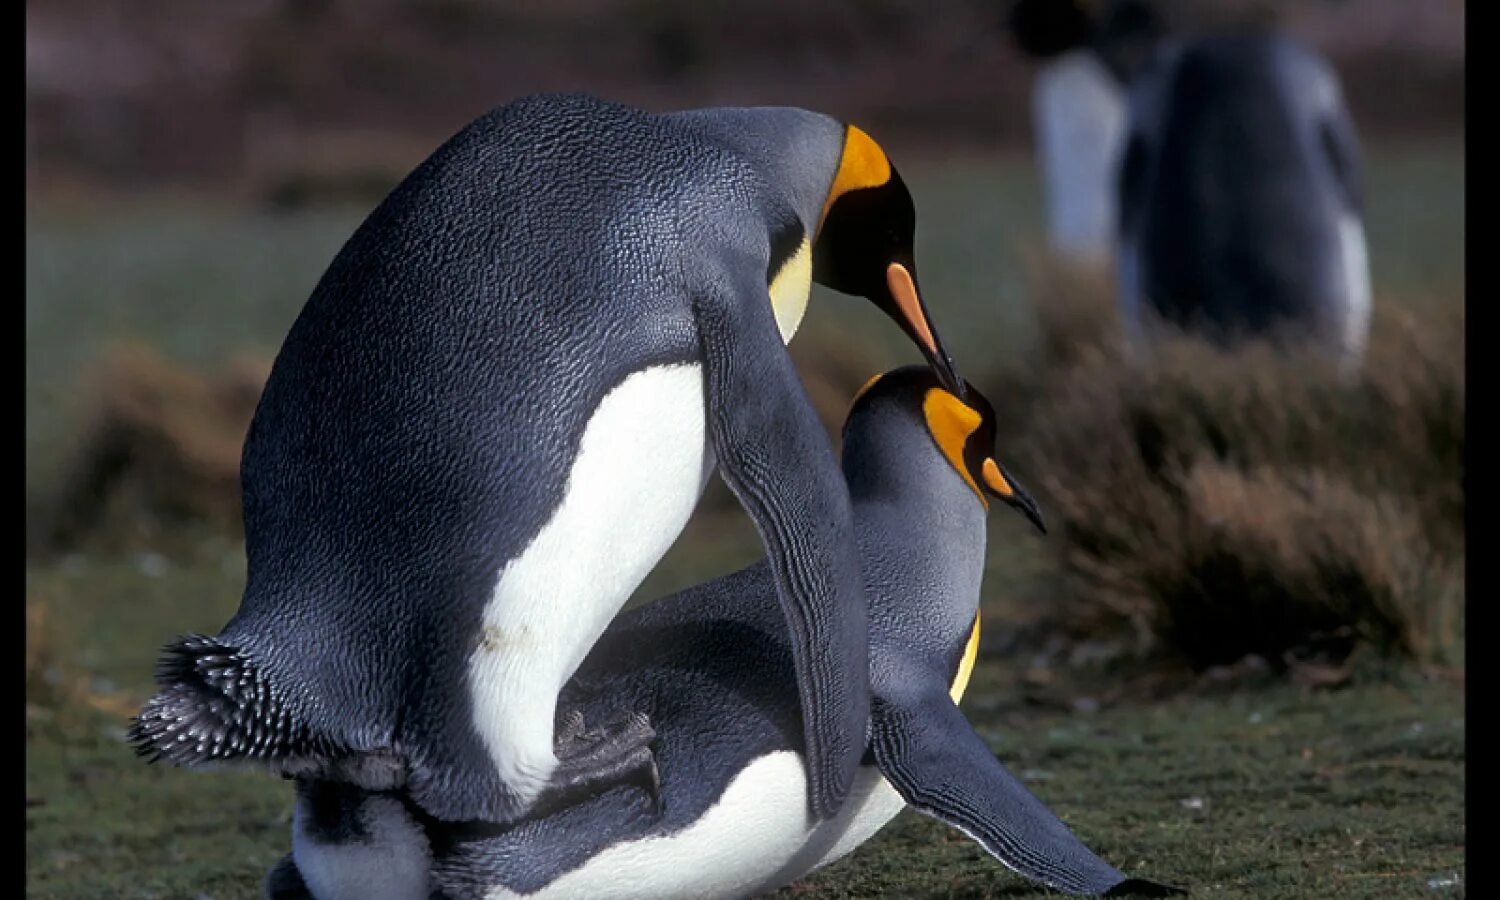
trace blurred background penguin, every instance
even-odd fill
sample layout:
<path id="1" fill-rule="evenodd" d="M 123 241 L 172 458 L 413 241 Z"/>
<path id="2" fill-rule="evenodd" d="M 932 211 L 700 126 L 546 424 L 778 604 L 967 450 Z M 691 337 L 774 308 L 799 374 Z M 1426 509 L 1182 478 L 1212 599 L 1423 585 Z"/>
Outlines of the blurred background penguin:
<path id="1" fill-rule="evenodd" d="M 1036 157 L 1043 185 L 1050 247 L 1083 264 L 1105 264 L 1112 258 L 1118 219 L 1116 172 L 1127 129 L 1127 90 L 1132 77 L 1167 30 L 1165 20 L 1157 7 L 1141 0 L 1018 0 L 1010 10 L 1008 25 L 1018 47 L 1038 63 L 1031 95 Z"/>
<path id="2" fill-rule="evenodd" d="M 1358 138 L 1335 69 L 1316 51 L 1288 35 L 1271 6 L 1256 5 L 1214 15 L 1197 9 L 1168 16 L 1173 4 L 1159 0 L 1019 0 L 1010 10 L 1009 26 L 1017 46 L 1039 62 L 1033 88 L 1036 157 L 1044 189 L 1050 248 L 1073 265 L 1101 267 L 1114 263 L 1118 308 L 1131 348 L 1139 356 L 1162 322 L 1227 344 L 1246 338 L 1270 338 L 1312 344 L 1349 374 L 1359 365 L 1368 341 L 1371 294 L 1363 215 L 1363 179 Z"/>

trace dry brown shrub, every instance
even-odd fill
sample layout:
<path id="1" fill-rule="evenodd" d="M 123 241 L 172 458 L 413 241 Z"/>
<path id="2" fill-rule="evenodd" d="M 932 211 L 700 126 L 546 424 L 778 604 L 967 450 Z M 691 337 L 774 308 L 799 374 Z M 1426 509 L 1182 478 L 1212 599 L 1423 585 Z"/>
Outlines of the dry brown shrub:
<path id="1" fill-rule="evenodd" d="M 169 361 L 147 347 L 127 346 L 114 349 L 83 380 L 84 388 L 94 400 L 57 499 L 51 533 L 56 544 L 68 545 L 102 533 L 131 533 L 179 520 L 205 521 L 236 528 L 240 509 L 239 464 L 242 444 L 269 369 L 269 361 L 247 356 L 232 358 L 215 372 L 201 375 Z"/>
<path id="2" fill-rule="evenodd" d="M 1334 635 L 1417 659 L 1442 660 L 1456 654 L 1462 630 L 1464 384 L 1462 307 L 1452 302 L 1432 303 L 1418 313 L 1382 298 L 1376 309 L 1365 366 L 1350 380 L 1311 353 L 1254 343 L 1228 351 L 1187 335 L 1172 335 L 1136 365 L 1122 355 L 1111 295 L 1102 281 L 1062 273 L 1055 260 L 1031 269 L 1039 303 L 1040 340 L 1026 367 L 998 376 L 996 395 L 1025 399 L 1021 408 L 1003 410 L 1014 424 L 1006 449 L 1043 501 L 1070 590 L 1062 615 L 1078 635 L 1130 629 L 1144 647 L 1174 653 L 1201 667 L 1253 652 L 1271 658 Z"/>
<path id="3" fill-rule="evenodd" d="M 49 604 L 28 595 L 25 602 L 25 694 L 28 705 L 50 700 L 53 693 L 51 681 L 56 677 L 48 673 L 53 671 L 59 655 L 59 643 L 55 618 L 51 613 Z"/>

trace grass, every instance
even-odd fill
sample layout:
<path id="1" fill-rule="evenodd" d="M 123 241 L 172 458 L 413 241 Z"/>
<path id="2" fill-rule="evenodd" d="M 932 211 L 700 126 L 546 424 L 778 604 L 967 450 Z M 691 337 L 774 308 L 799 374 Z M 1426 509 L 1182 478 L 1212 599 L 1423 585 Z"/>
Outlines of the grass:
<path id="1" fill-rule="evenodd" d="M 998 511 L 991 521 L 981 661 L 964 707 L 999 755 L 1094 847 L 1127 871 L 1191 885 L 1198 896 L 1369 897 L 1463 895 L 1465 833 L 1462 808 L 1464 712 L 1461 683 L 1425 677 L 1409 666 L 1360 675 L 1336 690 L 1316 690 L 1251 672 L 1224 683 L 1224 668 L 1156 690 L 1143 678 L 1085 665 L 1091 646 L 1058 644 L 1035 624 L 1063 606 L 1065 584 L 1047 540 Z M 37 897 L 252 897 L 267 868 L 289 845 L 290 793 L 281 782 L 251 774 L 186 772 L 141 764 L 124 743 L 125 715 L 148 694 L 157 647 L 183 631 L 216 631 L 236 608 L 244 577 L 243 550 L 235 540 L 200 528 L 153 532 L 143 541 L 31 557 L 27 564 L 27 894 Z M 54 495 L 97 396 L 80 378 L 107 348 L 122 340 L 147 342 L 173 361 L 208 373 L 237 352 L 270 355 L 327 262 L 362 214 L 352 209 L 310 210 L 279 216 L 178 204 L 86 211 L 34 208 L 29 214 L 27 256 L 27 474 L 29 515 Z M 968 160 L 902 166 L 919 200 L 921 278 L 961 367 L 979 374 L 1024 358 L 1043 332 L 1025 299 L 1028 286 L 1018 247 L 1036 234 L 1037 192 L 1023 161 Z M 1387 296 L 1463 295 L 1462 149 L 1443 143 L 1397 147 L 1371 159 L 1369 231 L 1377 286 Z M 1038 896 L 962 836 L 910 812 L 853 856 L 786 892 L 797 897 Z M 867 304 L 818 291 L 804 327 L 803 371 L 823 382 L 825 418 L 838 415 L 838 398 L 871 371 L 915 359 L 907 343 Z M 759 554 L 753 529 L 722 497 L 702 512 L 638 593 L 649 598 L 750 561 Z M 1029 486 L 1048 476 L 1039 460 L 1011 468 Z M 847 347 L 846 359 L 814 360 L 817 345 Z"/>
<path id="2" fill-rule="evenodd" d="M 1103 856 L 1127 871 L 1188 884 L 1201 897 L 1431 897 L 1428 880 L 1464 872 L 1462 697 L 1452 685 L 1405 674 L 1332 692 L 1251 681 L 1223 688 L 1211 684 L 1152 703 L 1118 702 L 1091 714 L 1036 705 L 1018 686 L 1027 655 L 1004 652 L 1003 628 L 991 628 L 964 708 L 1001 758 Z M 185 772 L 138 762 L 123 742 L 125 719 L 118 714 L 72 704 L 28 706 L 27 804 L 29 896 L 37 897 L 254 897 L 259 879 L 289 844 L 290 790 L 278 780 L 250 774 Z M 205 541 L 161 569 L 129 558 L 31 572 L 27 590 L 75 626 L 65 639 L 95 692 L 129 705 L 147 695 L 155 646 L 179 631 L 216 628 L 238 603 L 239 558 L 232 542 Z M 785 892 L 801 898 L 1040 896 L 956 832 L 908 811 L 856 854 Z M 1110 685 L 1085 679 L 1071 689 L 1099 699 Z"/>
<path id="3" fill-rule="evenodd" d="M 1451 691 L 1431 685 L 1368 686 L 1344 693 L 1315 693 L 1285 686 L 1179 696 L 1144 709 L 1129 707 L 1088 714 L 1036 711 L 1006 698 L 1010 679 L 1003 666 L 982 667 L 975 689 L 983 700 L 968 705 L 968 715 L 1000 757 L 1096 851 L 1127 872 L 1187 885 L 1196 897 L 1371 897 L 1432 896 L 1428 880 L 1464 870 L 1462 811 L 1463 719 Z M 1017 880 L 961 835 L 908 810 L 871 845 L 789 895 L 807 898 L 1046 896 Z"/>

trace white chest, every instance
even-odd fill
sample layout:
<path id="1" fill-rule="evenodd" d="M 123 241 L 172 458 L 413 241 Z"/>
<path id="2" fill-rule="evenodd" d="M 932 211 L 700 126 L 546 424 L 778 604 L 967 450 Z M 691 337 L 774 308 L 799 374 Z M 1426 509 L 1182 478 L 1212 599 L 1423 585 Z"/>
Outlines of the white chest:
<path id="1" fill-rule="evenodd" d="M 503 781 L 523 799 L 536 796 L 554 769 L 552 722 L 556 696 L 611 620 L 683 530 L 713 469 L 713 456 L 706 436 L 704 386 L 700 365 L 686 364 L 648 368 L 629 376 L 605 396 L 589 420 L 568 474 L 564 497 L 544 527 L 523 552 L 504 566 L 483 612 L 482 633 L 469 662 L 469 684 L 475 726 L 485 742 Z"/>
<path id="2" fill-rule="evenodd" d="M 836 818 L 819 823 L 811 817 L 807 801 L 806 773 L 801 755 L 786 751 L 760 757 L 734 777 L 717 804 L 691 826 L 679 833 L 614 845 L 537 893 L 521 895 L 500 887 L 489 892 L 488 900 L 512 900 L 516 898 L 598 898 L 602 900 L 656 900 L 660 898 L 729 898 L 749 896 L 777 888 L 843 856 L 865 842 L 904 808 L 904 801 L 872 766 L 860 769 L 848 799 Z"/>
<path id="3" fill-rule="evenodd" d="M 1044 177 L 1051 240 L 1055 249 L 1085 257 L 1104 259 L 1111 249 L 1116 213 L 1114 182 L 1116 162 L 1124 140 L 1126 111 L 1124 96 L 1100 61 L 1089 51 L 1073 51 L 1048 64 L 1038 75 L 1033 101 L 1040 159 Z"/>

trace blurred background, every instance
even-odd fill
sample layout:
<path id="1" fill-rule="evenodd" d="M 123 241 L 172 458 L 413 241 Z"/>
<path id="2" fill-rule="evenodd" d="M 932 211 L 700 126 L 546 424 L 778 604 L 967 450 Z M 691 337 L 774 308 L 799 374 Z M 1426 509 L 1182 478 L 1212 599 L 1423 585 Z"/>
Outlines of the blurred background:
<path id="1" fill-rule="evenodd" d="M 1375 306 L 1365 373 L 1349 384 L 1308 359 L 1253 346 L 1227 352 L 1184 336 L 1142 368 L 1123 363 L 1111 274 L 1050 251 L 1032 103 L 1039 62 L 1019 49 L 1007 2 L 879 0 L 705 4 L 680 0 L 552 0 L 548 2 L 251 0 L 230 4 L 29 0 L 26 9 L 27 284 L 26 305 L 28 880 L 35 896 L 247 896 L 288 843 L 290 795 L 261 777 L 164 772 L 133 761 L 120 736 L 149 689 L 156 648 L 179 632 L 216 632 L 237 606 L 245 572 L 237 520 L 239 447 L 275 350 L 330 259 L 383 194 L 448 136 L 489 108 L 528 92 L 583 91 L 655 110 L 712 105 L 790 104 L 827 112 L 870 131 L 898 164 L 916 199 L 923 290 L 965 376 L 984 388 L 1006 421 L 997 453 L 1041 501 L 1053 532 L 1042 539 L 998 510 L 991 526 L 981 670 L 966 706 L 1003 758 L 1103 853 L 1233 895 L 1393 896 L 1462 889 L 1465 13 L 1460 0 L 1162 1 L 1158 6 L 1183 30 L 1270 24 L 1321 51 L 1338 71 L 1363 148 L 1367 230 Z M 873 373 L 917 358 L 876 310 L 818 288 L 792 353 L 835 440 L 849 397 Z M 1015 882 L 910 815 L 885 832 L 879 860 L 857 855 L 797 891 L 829 896 L 927 896 L 932 883 L 977 897 Z M 727 492 L 715 486 L 683 538 L 639 593 L 646 599 L 755 560 L 760 544 Z"/>

